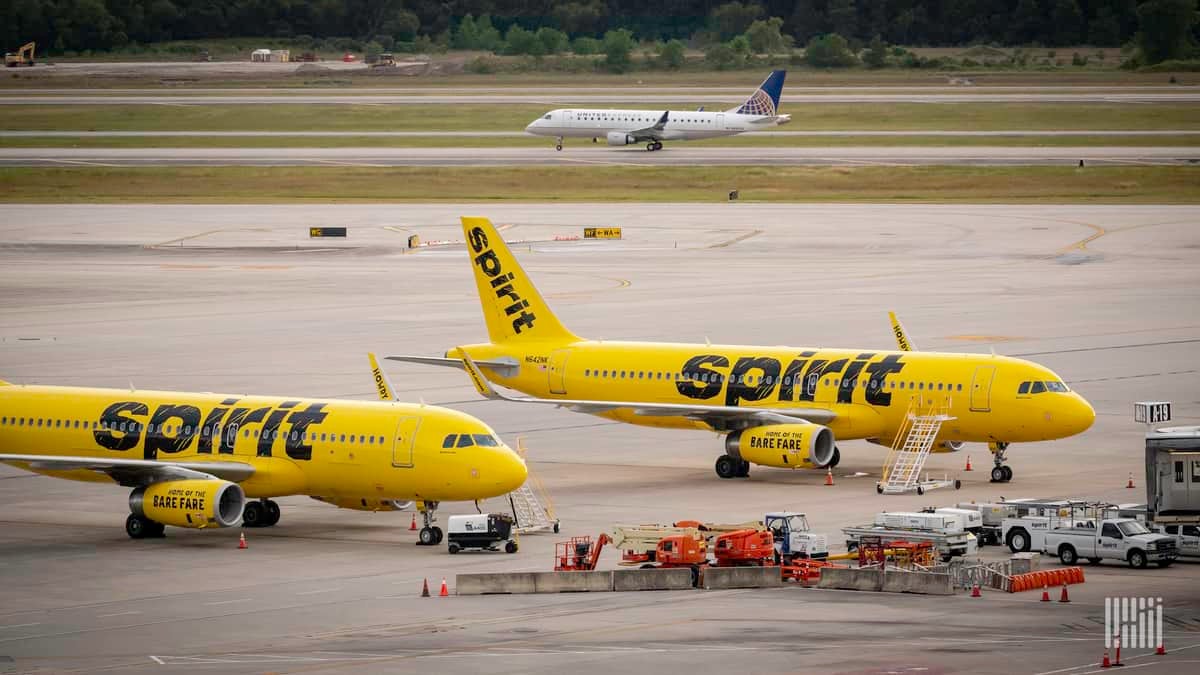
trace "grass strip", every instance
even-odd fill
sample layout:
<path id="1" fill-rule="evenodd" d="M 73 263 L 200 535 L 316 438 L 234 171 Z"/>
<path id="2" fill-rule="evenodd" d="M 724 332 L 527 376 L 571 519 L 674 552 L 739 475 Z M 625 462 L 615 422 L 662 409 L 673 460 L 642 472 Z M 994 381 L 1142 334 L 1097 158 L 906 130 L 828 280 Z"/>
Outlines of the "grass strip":
<path id="1" fill-rule="evenodd" d="M 280 203 L 537 201 L 542 202 L 635 202 L 651 198 L 657 202 L 724 202 L 729 190 L 738 188 L 744 201 L 793 202 L 1110 203 L 1200 204 L 1200 167 L 1129 166 L 1125 167 L 782 167 L 725 166 L 719 167 L 272 167 L 0 168 L 0 203 Z"/>

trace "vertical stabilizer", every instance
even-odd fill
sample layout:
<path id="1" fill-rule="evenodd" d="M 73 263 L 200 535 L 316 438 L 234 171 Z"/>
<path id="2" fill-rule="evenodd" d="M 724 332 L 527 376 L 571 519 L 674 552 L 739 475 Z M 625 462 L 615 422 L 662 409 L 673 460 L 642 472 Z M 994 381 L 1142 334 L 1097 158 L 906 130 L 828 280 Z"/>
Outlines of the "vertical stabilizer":
<path id="1" fill-rule="evenodd" d="M 562 325 L 547 305 L 488 218 L 463 217 L 462 222 L 478 292 L 490 339 L 494 343 L 510 341 L 545 342 L 572 342 L 580 340 Z"/>
<path id="2" fill-rule="evenodd" d="M 787 70 L 773 70 L 756 91 L 742 105 L 726 112 L 738 114 L 769 116 L 777 116 L 780 105 L 780 98 Z"/>

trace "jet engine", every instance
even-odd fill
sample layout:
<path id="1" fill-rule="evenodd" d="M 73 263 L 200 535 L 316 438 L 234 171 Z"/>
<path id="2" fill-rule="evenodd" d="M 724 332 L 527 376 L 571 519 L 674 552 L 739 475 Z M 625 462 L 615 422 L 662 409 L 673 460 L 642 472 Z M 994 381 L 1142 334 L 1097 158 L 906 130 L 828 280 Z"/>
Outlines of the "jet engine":
<path id="1" fill-rule="evenodd" d="M 638 142 L 634 137 L 623 132 L 614 131 L 607 134 L 607 144 L 611 146 L 621 146 L 633 144 Z"/>
<path id="2" fill-rule="evenodd" d="M 964 441 L 957 441 L 947 440 L 936 443 L 931 450 L 931 452 L 938 453 L 950 453 L 962 450 L 965 445 Z"/>
<path id="3" fill-rule="evenodd" d="M 333 505 L 339 508 L 373 512 L 388 511 L 400 511 L 411 507 L 413 502 L 409 501 L 405 502 L 395 500 L 372 498 L 329 497 L 312 495 L 312 499 Z"/>
<path id="4" fill-rule="evenodd" d="M 822 468 L 834 461 L 836 451 L 834 434 L 830 429 L 822 425 L 802 423 L 752 427 L 730 433 L 726 438 L 726 452 L 732 457 L 756 464 L 780 468 Z"/>
<path id="5" fill-rule="evenodd" d="M 238 484 L 216 479 L 191 479 L 159 482 L 135 489 L 129 496 L 130 509 L 134 514 L 162 524 L 188 528 L 223 527 L 235 526 L 241 519 L 245 502 L 244 492 Z"/>

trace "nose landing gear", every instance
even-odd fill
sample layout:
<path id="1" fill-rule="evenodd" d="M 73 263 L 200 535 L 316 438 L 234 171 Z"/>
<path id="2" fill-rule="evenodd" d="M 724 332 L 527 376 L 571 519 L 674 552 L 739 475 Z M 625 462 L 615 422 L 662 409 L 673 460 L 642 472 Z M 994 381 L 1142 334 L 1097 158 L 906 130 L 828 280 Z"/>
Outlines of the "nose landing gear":
<path id="1" fill-rule="evenodd" d="M 436 521 L 435 512 L 438 506 L 438 502 L 424 502 L 419 509 L 421 511 L 423 520 L 423 526 L 418 534 L 418 540 L 417 544 L 425 546 L 437 545 L 443 541 L 444 536 L 443 529 L 432 524 Z"/>
<path id="2" fill-rule="evenodd" d="M 562 151 L 563 147 L 563 137 L 559 136 L 556 140 L 556 145 L 555 147 L 556 151 Z"/>
<path id="3" fill-rule="evenodd" d="M 1005 483 L 1010 482 L 1013 476 L 1013 472 L 1011 468 L 1005 464 L 1005 453 L 1009 445 L 1007 442 L 993 442 L 989 444 L 989 450 L 993 455 L 994 466 L 991 472 L 991 482 L 996 483 Z"/>

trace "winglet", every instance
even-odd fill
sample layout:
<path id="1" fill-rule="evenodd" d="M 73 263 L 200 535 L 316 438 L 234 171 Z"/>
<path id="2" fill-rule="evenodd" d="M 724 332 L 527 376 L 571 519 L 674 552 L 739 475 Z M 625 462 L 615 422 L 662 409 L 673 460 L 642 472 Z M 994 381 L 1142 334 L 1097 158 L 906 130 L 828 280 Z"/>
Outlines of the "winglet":
<path id="1" fill-rule="evenodd" d="M 387 376 L 382 370 L 378 363 L 376 356 L 373 352 L 368 352 L 368 356 L 371 368 L 372 374 L 380 399 L 384 401 L 393 401 L 397 400 L 396 393 Z"/>
<path id="2" fill-rule="evenodd" d="M 500 395 L 495 390 L 466 351 L 460 347 L 457 350 L 458 354 L 462 357 L 464 365 L 478 393 L 485 398 L 494 400 L 505 398 Z"/>
<path id="3" fill-rule="evenodd" d="M 892 329 L 897 341 L 900 350 L 905 351 L 914 351 L 912 346 L 907 337 L 902 325 L 894 312 L 889 311 L 888 314 Z"/>

